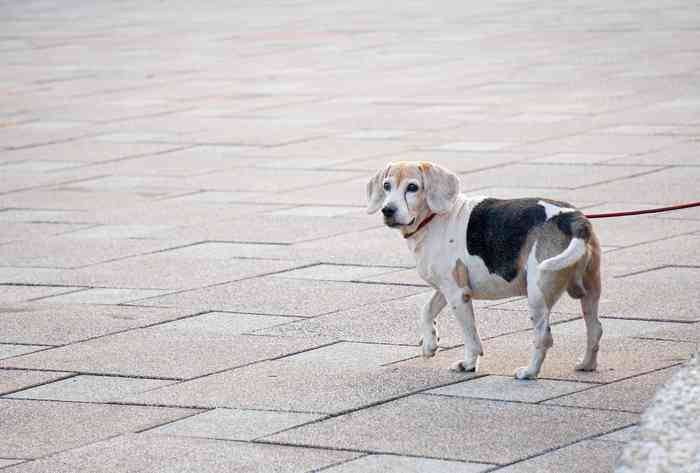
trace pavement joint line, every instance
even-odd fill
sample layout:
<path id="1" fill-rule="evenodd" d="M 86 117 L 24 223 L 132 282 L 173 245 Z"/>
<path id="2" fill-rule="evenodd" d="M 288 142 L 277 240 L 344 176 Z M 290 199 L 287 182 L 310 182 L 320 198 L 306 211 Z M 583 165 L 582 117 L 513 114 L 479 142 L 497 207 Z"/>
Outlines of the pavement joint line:
<path id="1" fill-rule="evenodd" d="M 632 244 L 611 249 L 605 252 L 608 254 L 626 250 L 635 248 L 656 243 L 660 243 L 686 236 L 692 236 L 696 234 L 698 230 L 693 230 L 695 231 L 681 233 L 673 235 L 647 241 Z"/>
<path id="2" fill-rule="evenodd" d="M 55 348 L 61 346 L 59 345 L 52 345 L 46 344 L 19 342 L 0 342 L 0 345 L 9 345 L 30 346 L 38 346 L 50 348 Z"/>
<path id="3" fill-rule="evenodd" d="M 141 429 L 135 430 L 134 433 L 139 434 L 147 432 L 151 430 L 157 429 L 176 422 L 183 420 L 214 410 L 214 408 L 208 408 L 210 409 L 203 410 L 186 415 L 177 419 L 170 420 L 165 422 L 154 425 L 149 426 Z"/>
<path id="4" fill-rule="evenodd" d="M 0 392 L 0 400 L 6 396 L 12 395 L 26 390 L 50 384 L 55 382 L 62 381 L 73 378 L 80 375 L 72 372 L 67 372 L 66 376 L 61 377 L 57 378 L 47 381 L 36 383 L 24 386 L 20 388 L 4 392 Z"/>
<path id="5" fill-rule="evenodd" d="M 360 459 L 369 457 L 371 455 L 365 454 L 360 454 L 353 458 L 338 461 L 322 467 L 310 470 L 310 471 L 306 473 L 317 473 L 329 470 L 339 466 L 345 465 L 346 464 Z"/>
<path id="6" fill-rule="evenodd" d="M 647 322 L 653 322 L 671 324 L 693 324 L 698 322 L 698 320 L 690 320 L 668 319 L 645 318 L 637 317 L 611 316 L 600 316 L 599 319 L 624 320 L 636 321 Z M 629 337 L 632 338 L 639 338 L 637 337 Z"/>
<path id="7" fill-rule="evenodd" d="M 399 453 L 391 451 L 372 450 L 347 448 L 336 447 L 319 445 L 311 443 L 296 443 L 268 440 L 260 438 L 253 441 L 245 441 L 226 439 L 221 440 L 234 442 L 254 444 L 289 447 L 305 449 L 318 449 L 330 451 L 365 454 L 366 455 L 381 455 L 413 458 L 435 460 L 464 463 L 466 464 L 470 463 L 491 466 L 496 465 L 500 468 L 501 464 L 491 463 L 475 460 L 464 460 L 460 458 L 442 457 L 419 455 L 408 453 Z"/>
<path id="8" fill-rule="evenodd" d="M 42 346 L 43 348 L 26 353 L 24 353 L 7 357 L 0 359 L 0 363 L 5 363 L 9 361 L 7 360 L 13 360 L 13 359 L 28 355 L 46 351 L 56 348 L 58 348 L 54 346 Z M 60 371 L 64 372 L 67 370 L 58 370 L 56 371 Z M 7 369 L 7 367 L 2 367 L 3 369 Z M 43 370 L 46 371 L 48 370 Z"/>
<path id="9" fill-rule="evenodd" d="M 696 265 L 687 265 L 671 264 L 654 267 L 635 272 L 628 273 L 620 275 L 614 276 L 614 278 L 619 279 L 638 275 L 669 268 L 674 269 L 700 269 L 700 266 Z"/>
<path id="10" fill-rule="evenodd" d="M 182 382 L 188 380 L 187 378 L 179 378 L 144 375 L 131 375 L 116 373 L 96 372 L 76 370 L 54 369 L 43 368 L 39 369 L 33 368 L 26 368 L 2 366 L 0 370 L 9 370 L 27 372 L 47 372 L 64 373 L 69 372 L 78 375 L 121 378 L 135 379 L 156 380 L 167 381 Z"/>
<path id="11" fill-rule="evenodd" d="M 88 161 L 78 165 L 62 168 L 52 171 L 53 172 L 80 169 L 92 167 L 98 167 L 107 164 L 145 158 L 187 150 L 192 148 L 195 146 L 179 146 L 177 147 L 169 148 L 162 150 L 149 153 L 138 153 L 94 162 Z"/>
<path id="12" fill-rule="evenodd" d="M 463 373 L 464 379 L 455 380 L 413 390 L 368 403 L 360 406 L 346 409 L 328 414 L 328 416 L 322 419 L 316 419 L 303 425 L 306 426 L 322 422 L 339 417 L 380 406 L 386 404 L 416 395 L 425 394 L 426 391 L 443 387 L 486 376 L 473 373 Z M 299 426 L 293 426 L 278 432 L 274 435 L 292 430 Z M 269 434 L 258 437 L 257 441 L 261 441 L 274 434 Z"/>
<path id="13" fill-rule="evenodd" d="M 570 447 L 579 443 L 592 440 L 627 428 L 638 424 L 636 423 L 632 423 L 619 427 L 618 427 L 584 437 L 557 447 L 552 447 L 537 453 L 517 460 L 485 471 L 484 473 L 488 473 L 495 472 L 503 468 L 520 463 L 531 460 L 562 449 Z M 630 413 L 635 414 L 639 415 L 639 413 Z"/>
<path id="14" fill-rule="evenodd" d="M 216 283 L 195 288 L 184 289 L 171 292 L 154 296 L 144 297 L 146 298 L 135 299 L 128 302 L 139 302 L 146 301 L 151 299 L 175 295 L 206 289 L 237 283 L 254 279 L 277 275 L 297 269 L 302 269 L 318 265 L 318 263 L 311 263 L 296 267 L 278 271 L 258 274 L 253 276 L 245 277 L 229 281 Z"/>
<path id="15" fill-rule="evenodd" d="M 256 360 L 238 365 L 207 373 L 184 379 L 182 381 L 192 381 L 240 369 L 263 363 L 277 361 L 290 357 L 334 345 L 340 342 L 334 339 L 333 341 L 321 344 L 313 347 L 287 353 L 278 356 L 261 359 Z"/>
<path id="16" fill-rule="evenodd" d="M 9 191 L 0 192 L 0 196 L 6 196 L 6 195 L 24 192 L 39 189 L 47 189 L 49 190 L 61 187 L 61 186 L 83 182 L 88 181 L 99 178 L 110 177 L 106 175 L 105 176 L 71 179 L 64 181 L 44 184 L 11 190 Z"/>
<path id="17" fill-rule="evenodd" d="M 11 151 L 16 151 L 47 146 L 66 143 L 94 137 L 100 136 L 100 132 L 80 135 L 75 137 L 52 140 L 45 142 L 33 143 L 24 145 L 16 146 L 5 146 L 2 150 Z"/>
<path id="18" fill-rule="evenodd" d="M 668 366 L 658 368 L 648 371 L 639 373 L 622 378 L 613 380 L 609 382 L 603 382 L 587 388 L 570 393 L 559 395 L 537 402 L 536 404 L 541 404 L 555 400 L 575 394 L 610 385 L 615 384 L 658 372 L 671 368 L 683 365 L 685 361 L 674 363 Z M 593 408 L 580 406 L 570 406 L 553 403 L 551 404 L 563 407 L 580 407 L 589 409 L 606 410 L 624 412 L 638 413 L 638 412 L 622 410 L 620 409 L 598 408 L 597 407 Z"/>

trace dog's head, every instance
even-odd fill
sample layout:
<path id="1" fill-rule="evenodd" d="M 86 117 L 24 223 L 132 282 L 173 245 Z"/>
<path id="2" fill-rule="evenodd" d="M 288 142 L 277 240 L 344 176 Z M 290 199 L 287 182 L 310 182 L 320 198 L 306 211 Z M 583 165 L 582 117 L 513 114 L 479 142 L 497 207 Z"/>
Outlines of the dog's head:
<path id="1" fill-rule="evenodd" d="M 399 162 L 388 164 L 386 168 L 379 171 L 367 184 L 367 191 L 368 203 L 367 211 L 370 215 L 381 209 L 386 225 L 393 228 L 399 228 L 410 231 L 432 212 L 438 214 L 448 212 L 455 203 L 459 190 L 459 179 L 454 173 L 438 165 L 427 162 Z"/>

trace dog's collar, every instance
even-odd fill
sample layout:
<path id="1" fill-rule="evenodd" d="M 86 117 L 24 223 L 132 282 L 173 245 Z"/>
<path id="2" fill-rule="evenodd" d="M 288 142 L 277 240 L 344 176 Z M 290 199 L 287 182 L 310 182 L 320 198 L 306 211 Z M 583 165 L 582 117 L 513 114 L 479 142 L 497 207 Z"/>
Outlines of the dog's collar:
<path id="1" fill-rule="evenodd" d="M 432 213 L 422 221 L 419 224 L 415 230 L 409 233 L 404 235 L 404 238 L 407 239 L 413 236 L 429 223 L 437 214 L 433 213 Z"/>

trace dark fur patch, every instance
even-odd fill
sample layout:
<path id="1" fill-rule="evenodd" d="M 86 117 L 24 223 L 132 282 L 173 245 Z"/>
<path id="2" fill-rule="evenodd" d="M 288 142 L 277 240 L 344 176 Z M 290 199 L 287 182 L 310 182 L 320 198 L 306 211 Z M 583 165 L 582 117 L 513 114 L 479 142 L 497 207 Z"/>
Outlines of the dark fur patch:
<path id="1" fill-rule="evenodd" d="M 497 274 L 510 283 L 518 274 L 518 257 L 527 240 L 529 233 L 546 222 L 546 210 L 537 202 L 542 201 L 558 206 L 571 208 L 570 204 L 544 199 L 534 198 L 506 200 L 487 198 L 475 206 L 470 215 L 466 236 L 468 253 L 480 257 L 484 262 L 490 273 Z M 565 235 L 587 239 L 590 234 L 590 224 L 580 212 L 569 212 L 555 216 L 551 219 Z"/>

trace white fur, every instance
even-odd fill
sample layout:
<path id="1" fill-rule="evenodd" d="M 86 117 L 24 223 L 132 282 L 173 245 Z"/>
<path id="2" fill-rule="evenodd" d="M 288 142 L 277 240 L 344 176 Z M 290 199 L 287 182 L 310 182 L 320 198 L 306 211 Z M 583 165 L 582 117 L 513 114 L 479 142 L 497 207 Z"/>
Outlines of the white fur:
<path id="1" fill-rule="evenodd" d="M 546 218 L 548 220 L 560 214 L 570 212 L 574 212 L 577 210 L 570 208 L 564 207 L 560 207 L 550 203 L 540 200 L 537 204 L 545 208 Z"/>
<path id="2" fill-rule="evenodd" d="M 557 271 L 571 266 L 579 261 L 586 254 L 587 248 L 586 242 L 582 239 L 578 238 L 573 238 L 566 250 L 558 255 L 543 261 L 539 264 L 539 269 L 542 271 Z"/>

